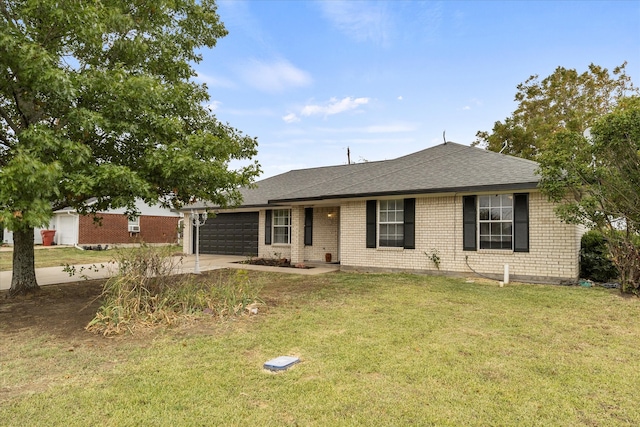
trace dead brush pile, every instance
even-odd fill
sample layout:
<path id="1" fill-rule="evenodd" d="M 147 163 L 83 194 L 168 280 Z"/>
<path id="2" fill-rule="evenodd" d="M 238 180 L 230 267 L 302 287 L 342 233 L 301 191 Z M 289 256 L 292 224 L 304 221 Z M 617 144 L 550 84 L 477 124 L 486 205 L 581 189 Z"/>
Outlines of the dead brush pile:
<path id="1" fill-rule="evenodd" d="M 165 325 L 170 325 L 205 314 L 217 316 L 221 318 L 240 315 L 248 311 L 249 306 L 260 302 L 258 294 L 261 287 L 251 281 L 246 271 L 241 270 L 228 274 L 203 275 L 175 274 L 181 262 L 181 258 L 172 257 L 164 248 L 143 247 L 120 252 L 117 257 L 118 273 L 105 283 L 101 297 L 103 302 L 95 316 L 86 327 L 87 330 L 107 336 L 120 334 L 126 332 L 132 333 L 137 329 Z"/>

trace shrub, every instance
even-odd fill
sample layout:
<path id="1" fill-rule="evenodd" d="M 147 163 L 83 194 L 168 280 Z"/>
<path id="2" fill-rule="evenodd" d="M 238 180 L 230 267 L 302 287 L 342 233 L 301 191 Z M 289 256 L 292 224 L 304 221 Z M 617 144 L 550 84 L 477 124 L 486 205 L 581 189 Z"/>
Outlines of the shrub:
<path id="1" fill-rule="evenodd" d="M 618 277 L 618 271 L 611 259 L 605 238 L 602 233 L 596 230 L 591 230 L 584 234 L 581 239 L 580 262 L 580 277 L 599 282 L 606 282 Z"/>

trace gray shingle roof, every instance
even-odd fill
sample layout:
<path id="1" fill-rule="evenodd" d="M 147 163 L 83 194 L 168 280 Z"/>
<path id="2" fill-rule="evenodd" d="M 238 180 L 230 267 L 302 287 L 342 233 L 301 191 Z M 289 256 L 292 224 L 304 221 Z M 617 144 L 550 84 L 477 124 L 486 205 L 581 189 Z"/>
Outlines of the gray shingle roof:
<path id="1" fill-rule="evenodd" d="M 317 200 L 407 194 L 416 194 L 494 190 L 511 190 L 536 188 L 539 179 L 535 172 L 539 166 L 536 162 L 449 142 L 395 159 L 364 163 L 295 170 L 265 179 L 256 183 L 256 188 L 242 190 L 244 198 L 243 207 L 263 206 L 271 204 Z"/>

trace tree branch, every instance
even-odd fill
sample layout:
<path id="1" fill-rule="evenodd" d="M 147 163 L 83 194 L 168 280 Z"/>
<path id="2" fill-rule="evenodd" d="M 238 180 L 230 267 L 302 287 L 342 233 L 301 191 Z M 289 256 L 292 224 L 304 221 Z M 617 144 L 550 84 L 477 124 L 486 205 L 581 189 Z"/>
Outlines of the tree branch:
<path id="1" fill-rule="evenodd" d="M 0 106 L 0 116 L 4 119 L 14 132 L 17 136 L 19 134 L 20 128 L 16 126 L 16 125 L 6 111 L 3 106 Z"/>

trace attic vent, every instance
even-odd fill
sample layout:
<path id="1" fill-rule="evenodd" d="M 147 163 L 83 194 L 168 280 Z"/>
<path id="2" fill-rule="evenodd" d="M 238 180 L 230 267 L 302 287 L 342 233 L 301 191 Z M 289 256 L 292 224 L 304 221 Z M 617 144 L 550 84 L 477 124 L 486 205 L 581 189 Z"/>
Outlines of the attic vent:
<path id="1" fill-rule="evenodd" d="M 138 225 L 128 225 L 128 231 L 131 233 L 139 233 L 140 231 L 140 226 Z"/>

